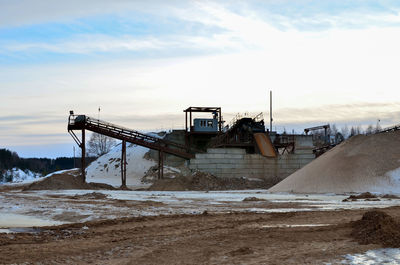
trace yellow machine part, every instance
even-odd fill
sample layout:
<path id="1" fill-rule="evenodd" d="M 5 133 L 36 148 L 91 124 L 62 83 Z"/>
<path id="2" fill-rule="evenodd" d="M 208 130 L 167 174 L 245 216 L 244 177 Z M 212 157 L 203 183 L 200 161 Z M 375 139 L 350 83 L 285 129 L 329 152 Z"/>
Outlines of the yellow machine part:
<path id="1" fill-rule="evenodd" d="M 262 155 L 266 157 L 270 157 L 274 158 L 277 157 L 277 153 L 269 137 L 264 133 L 254 133 L 254 137 L 258 147 Z"/>

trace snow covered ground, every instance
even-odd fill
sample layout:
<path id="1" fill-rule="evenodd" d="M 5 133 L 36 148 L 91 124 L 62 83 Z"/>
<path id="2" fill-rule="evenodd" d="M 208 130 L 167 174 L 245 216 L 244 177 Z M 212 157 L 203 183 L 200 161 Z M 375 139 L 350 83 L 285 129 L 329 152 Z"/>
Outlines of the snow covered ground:
<path id="1" fill-rule="evenodd" d="M 87 182 L 94 182 L 105 183 L 114 186 L 121 186 L 121 168 L 120 170 L 121 162 L 121 144 L 114 147 L 110 152 L 100 157 L 91 163 L 87 168 Z M 150 149 L 128 143 L 126 152 L 127 164 L 127 187 L 145 187 L 150 186 L 141 182 L 142 178 L 149 169 L 157 163 L 153 160 L 145 159 L 144 156 Z"/>
<path id="2" fill-rule="evenodd" d="M 384 177 L 381 181 L 376 187 L 371 187 L 371 191 L 376 192 L 385 193 L 396 194 L 400 194 L 400 168 L 397 168 L 397 169 L 387 172 Z"/>
<path id="3" fill-rule="evenodd" d="M 212 213 L 241 212 L 282 212 L 321 211 L 339 209 L 357 209 L 380 208 L 400 205 L 400 199 L 381 199 L 381 201 L 370 201 L 362 200 L 350 202 L 341 202 L 347 195 L 325 194 L 282 194 L 270 193 L 264 190 L 222 191 L 212 191 L 208 192 L 196 191 L 178 192 L 162 191 L 123 191 L 119 190 L 113 191 L 71 190 L 59 190 L 57 191 L 12 191 L 0 193 L 0 233 L 26 232 L 32 226 L 43 226 L 125 217 L 179 214 L 199 214 L 205 211 Z M 339 262 L 343 264 L 400 264 L 400 249 L 376 249 L 364 253 L 344 256 Z M 315 226 L 326 226 L 330 223 L 316 224 L 288 224 L 287 227 Z M 247 202 L 242 200 L 249 197 L 253 197 L 266 200 Z M 281 227 L 282 223 L 276 226 Z"/>
<path id="4" fill-rule="evenodd" d="M 42 174 L 33 172 L 29 170 L 23 170 L 15 167 L 15 168 L 8 170 L 6 170 L 3 174 L 3 180 L 11 179 L 13 181 L 9 182 L 1 182 L 0 178 L 0 183 L 20 183 L 32 181 L 42 177 Z"/>
<path id="5" fill-rule="evenodd" d="M 379 201 L 367 201 L 363 200 L 352 202 L 341 202 L 348 196 L 330 194 L 318 195 L 271 194 L 263 190 L 229 191 L 217 191 L 203 192 L 195 191 L 181 192 L 139 191 L 120 191 L 59 190 L 58 191 L 0 192 L 0 218 L 4 218 L 4 213 L 28 216 L 50 221 L 69 222 L 81 222 L 93 220 L 140 216 L 167 214 L 196 214 L 204 212 L 230 212 L 234 211 L 245 212 L 286 212 L 326 210 L 341 209 L 382 208 L 391 206 L 400 205 L 400 199 L 383 199 Z M 247 197 L 254 197 L 266 200 L 250 203 L 242 201 Z M 91 198 L 92 194 L 103 195 L 102 198 Z"/>
<path id="6" fill-rule="evenodd" d="M 7 182 L 0 183 L 0 185 L 11 186 L 19 186 L 27 184 L 30 184 L 34 182 L 40 181 L 44 179 L 52 176 L 55 174 L 60 174 L 68 171 L 77 170 L 77 168 L 73 169 L 70 169 L 57 171 L 49 174 L 43 177 L 41 175 L 37 175 L 37 177 L 28 177 L 23 180 L 20 179 L 19 181 Z M 35 173 L 31 172 L 34 174 L 38 174 L 39 173 Z"/>
<path id="7" fill-rule="evenodd" d="M 341 262 L 344 264 L 359 265 L 357 264 L 364 265 L 371 265 L 375 264 L 386 265 L 395 265 L 400 264 L 400 249 L 396 248 L 383 248 L 381 249 L 370 250 L 362 254 L 346 255 L 344 260 Z"/>
<path id="8" fill-rule="evenodd" d="M 86 181 L 90 182 L 105 183 L 117 187 L 121 186 L 121 144 L 118 144 L 109 152 L 91 163 L 86 170 Z M 158 164 L 157 162 L 150 158 L 145 158 L 145 154 L 150 150 L 144 147 L 132 144 L 127 144 L 126 152 L 127 164 L 126 181 L 128 187 L 134 189 L 150 187 L 151 183 L 143 183 L 142 179 L 150 168 Z M 180 170 L 176 168 L 164 165 L 164 174 L 172 178 L 174 177 L 174 174 L 181 174 Z M 158 135 L 154 133 L 148 133 L 153 136 L 158 137 Z"/>

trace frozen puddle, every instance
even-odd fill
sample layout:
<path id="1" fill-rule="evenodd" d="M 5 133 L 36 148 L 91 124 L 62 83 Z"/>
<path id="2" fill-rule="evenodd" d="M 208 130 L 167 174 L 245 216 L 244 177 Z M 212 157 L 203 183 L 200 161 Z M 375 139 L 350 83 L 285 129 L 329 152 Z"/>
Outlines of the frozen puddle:
<path id="1" fill-rule="evenodd" d="M 331 210 L 381 208 L 400 205 L 400 200 L 341 202 L 349 196 L 344 195 L 326 194 L 309 195 L 268 193 L 264 190 L 224 191 L 183 191 L 179 192 L 163 191 L 128 191 L 60 190 L 58 191 L 3 192 L 0 196 L 0 228 L 25 227 L 35 227 L 57 225 L 65 223 L 83 222 L 126 217 L 149 216 L 177 214 L 198 214 L 206 211 L 212 213 L 241 212 L 268 213 L 278 213 Z M 88 199 L 83 195 L 95 193 L 93 192 L 104 194 L 106 198 L 96 199 Z M 261 201 L 242 201 L 248 197 L 256 197 Z"/>
<path id="2" fill-rule="evenodd" d="M 22 227 L 20 228 L 16 228 L 0 229 L 0 233 L 32 233 L 37 233 L 41 231 L 41 230 L 42 229 L 38 228 Z"/>
<path id="3" fill-rule="evenodd" d="M 0 213 L 0 232 L 4 233 L 17 232 L 34 232 L 30 230 L 36 230 L 34 229 L 28 229 L 34 227 L 48 226 L 59 225 L 63 223 L 61 222 L 50 220 L 42 219 L 35 217 L 20 214 L 10 213 Z"/>
<path id="4" fill-rule="evenodd" d="M 372 264 L 378 264 L 391 265 L 400 264 L 400 249 L 396 248 L 384 248 L 382 249 L 377 249 L 368 251 L 362 254 L 357 254 L 351 255 L 349 254 L 344 257 L 347 259 L 342 261 L 342 264 L 361 264 L 365 265 Z"/>

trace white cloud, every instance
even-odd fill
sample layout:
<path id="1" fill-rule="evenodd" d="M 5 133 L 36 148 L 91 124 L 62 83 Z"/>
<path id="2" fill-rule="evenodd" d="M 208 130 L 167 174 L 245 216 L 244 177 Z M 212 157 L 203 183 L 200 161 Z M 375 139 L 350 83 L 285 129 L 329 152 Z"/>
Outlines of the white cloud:
<path id="1" fill-rule="evenodd" d="M 128 36 L 112 37 L 105 35 L 97 35 L 84 35 L 78 36 L 74 39 L 57 41 L 52 43 L 47 42 L 17 43 L 6 43 L 2 45 L 2 53 L 11 52 L 49 52 L 66 54 L 70 53 L 85 54 L 99 52 L 115 52 L 136 51 L 149 49 L 154 50 L 165 48 L 174 44 L 172 43 L 164 42 L 152 37 L 139 39 Z"/>
<path id="2" fill-rule="evenodd" d="M 173 6 L 181 1 L 168 1 L 154 0 L 150 1 L 140 0 L 131 1 L 121 0 L 115 0 L 111 1 L 107 0 L 70 0 L 66 1 L 62 0 L 15 0 L 11 1 L 5 0 L 0 0 L 0 27 L 9 27 L 34 24 L 38 24 L 52 22 L 70 22 L 76 19 L 93 16 L 110 14 L 125 15 L 133 11 L 138 11 L 146 13 L 155 13 L 159 15 L 167 14 L 173 10 Z M 180 6 L 185 6 L 181 2 Z"/>
<path id="3" fill-rule="evenodd" d="M 189 9 L 175 9 L 174 13 L 184 20 L 194 21 L 222 29 L 210 36 L 199 36 L 181 35 L 138 39 L 130 36 L 114 37 L 99 35 L 76 36 L 76 38 L 55 43 L 30 43 L 2 47 L 8 50 L 29 51 L 38 50 L 62 53 L 82 53 L 155 50 L 193 49 L 210 53 L 203 56 L 176 56 L 164 59 L 129 59 L 129 52 L 126 59 L 109 61 L 61 63 L 45 65 L 7 66 L 0 69 L 0 92 L 6 103 L 0 105 L 1 115 L 25 115 L 29 113 L 36 116 L 54 114 L 67 117 L 69 110 L 96 116 L 98 106 L 102 106 L 102 119 L 121 121 L 125 126 L 137 129 L 150 129 L 183 124 L 182 110 L 189 106 L 222 106 L 227 122 L 237 112 L 260 112 L 268 109 L 268 90 L 274 90 L 274 104 L 276 124 L 289 124 L 310 123 L 322 121 L 354 124 L 359 121 L 369 123 L 379 118 L 396 123 L 396 114 L 399 106 L 400 84 L 397 65 L 400 60 L 400 29 L 393 27 L 377 27 L 358 29 L 332 29 L 319 32 L 300 32 L 293 29 L 284 32 L 276 29 L 263 19 L 250 12 L 234 13 L 220 5 L 200 2 L 195 2 L 195 6 Z M 48 130 L 55 135 L 53 139 L 60 140 L 57 135 L 65 132 L 65 125 L 62 121 L 52 125 L 42 124 L 17 126 L 19 131 L 38 135 L 43 130 Z M 50 19 L 51 15 L 40 17 L 39 14 L 28 16 L 27 21 Z M 65 17 L 81 14 L 71 6 L 71 10 L 65 9 Z M 6 138 L 4 131 L 0 131 L 1 141 L 19 141 L 16 137 Z M 145 122 L 141 117 L 149 117 L 154 123 Z M 50 4 L 43 12 L 47 14 L 54 4 Z M 100 1 L 98 6 L 107 7 L 106 1 Z M 94 2 L 82 2 L 86 7 Z M 216 53 L 227 49 L 229 53 Z"/>

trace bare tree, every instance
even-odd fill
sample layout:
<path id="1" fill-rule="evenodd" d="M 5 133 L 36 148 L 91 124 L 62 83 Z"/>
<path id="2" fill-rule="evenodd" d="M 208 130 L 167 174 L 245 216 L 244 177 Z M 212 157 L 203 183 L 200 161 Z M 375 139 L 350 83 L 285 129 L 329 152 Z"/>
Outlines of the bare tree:
<path id="1" fill-rule="evenodd" d="M 368 135 L 373 133 L 374 131 L 374 129 L 372 125 L 369 125 L 366 130 L 365 133 Z"/>
<path id="2" fill-rule="evenodd" d="M 363 134 L 363 130 L 362 130 L 361 126 L 352 126 L 350 130 L 350 133 L 349 138 L 353 136 Z"/>
<path id="3" fill-rule="evenodd" d="M 88 142 L 88 153 L 95 156 L 100 156 L 110 151 L 112 147 L 117 143 L 114 139 L 107 136 L 96 133 L 93 133 L 90 138 Z"/>
<path id="4" fill-rule="evenodd" d="M 347 125 L 347 123 L 345 126 L 341 128 L 341 133 L 346 140 L 349 136 L 349 129 Z"/>
<path id="5" fill-rule="evenodd" d="M 330 127 L 330 135 L 331 135 L 335 136 L 338 132 L 338 130 L 336 126 L 336 124 L 332 124 Z"/>

